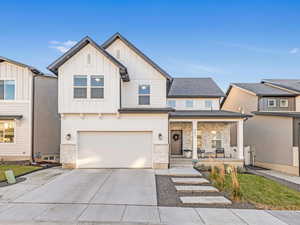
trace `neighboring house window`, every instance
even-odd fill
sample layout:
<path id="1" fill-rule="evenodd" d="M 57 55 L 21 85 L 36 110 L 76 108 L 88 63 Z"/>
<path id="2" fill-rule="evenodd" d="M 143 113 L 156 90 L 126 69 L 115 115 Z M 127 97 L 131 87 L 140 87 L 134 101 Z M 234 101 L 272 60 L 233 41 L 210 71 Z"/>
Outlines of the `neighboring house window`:
<path id="1" fill-rule="evenodd" d="M 222 148 L 222 135 L 220 131 L 211 131 L 212 137 L 212 148 Z"/>
<path id="2" fill-rule="evenodd" d="M 193 100 L 186 100 L 185 103 L 186 108 L 192 108 L 193 106 Z"/>
<path id="3" fill-rule="evenodd" d="M 85 75 L 74 75 L 73 80 L 73 97 L 77 99 L 87 98 L 87 76 Z"/>
<path id="4" fill-rule="evenodd" d="M 280 99 L 280 107 L 286 108 L 287 106 L 288 108 L 288 99 Z"/>
<path id="5" fill-rule="evenodd" d="M 104 76 L 102 75 L 92 75 L 91 78 L 90 82 L 91 90 L 91 98 L 104 98 Z"/>
<path id="6" fill-rule="evenodd" d="M 268 107 L 273 108 L 271 107 L 276 107 L 276 99 L 268 99 Z"/>
<path id="7" fill-rule="evenodd" d="M 5 121 L 0 121 L 0 143 L 13 143 L 14 141 L 15 134 L 15 130 L 14 128 L 15 124 L 13 120 L 9 120 Z"/>
<path id="8" fill-rule="evenodd" d="M 168 100 L 168 106 L 174 108 L 176 107 L 176 100 Z"/>
<path id="9" fill-rule="evenodd" d="M 0 100 L 14 100 L 15 98 L 15 81 L 13 80 L 0 80 Z"/>
<path id="10" fill-rule="evenodd" d="M 139 85 L 138 95 L 139 93 L 138 101 L 139 105 L 150 105 L 150 85 Z"/>
<path id="11" fill-rule="evenodd" d="M 211 109 L 212 107 L 212 100 L 205 100 L 205 108 L 207 108 Z"/>

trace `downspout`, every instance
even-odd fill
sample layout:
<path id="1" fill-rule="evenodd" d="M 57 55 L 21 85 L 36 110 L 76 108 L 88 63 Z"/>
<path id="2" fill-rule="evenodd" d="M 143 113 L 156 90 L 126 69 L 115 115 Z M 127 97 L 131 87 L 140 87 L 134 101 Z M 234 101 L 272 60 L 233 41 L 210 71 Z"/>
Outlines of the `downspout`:
<path id="1" fill-rule="evenodd" d="M 31 160 L 33 164 L 35 162 L 34 153 L 34 132 L 35 134 L 34 129 L 35 124 L 34 121 L 35 123 L 34 117 L 35 109 L 34 104 L 35 106 L 35 78 L 37 77 L 36 73 L 34 76 L 33 74 L 32 83 L 32 111 L 31 120 L 32 118 L 31 125 L 32 123 L 31 132 Z"/>

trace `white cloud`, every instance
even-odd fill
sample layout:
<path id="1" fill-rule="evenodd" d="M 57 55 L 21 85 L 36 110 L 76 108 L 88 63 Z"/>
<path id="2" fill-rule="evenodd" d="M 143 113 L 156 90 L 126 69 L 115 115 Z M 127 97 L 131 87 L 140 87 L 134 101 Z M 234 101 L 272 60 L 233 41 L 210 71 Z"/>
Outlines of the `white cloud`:
<path id="1" fill-rule="evenodd" d="M 299 48 L 294 48 L 290 50 L 289 53 L 291 54 L 295 54 L 299 52 L 300 50 Z"/>
<path id="2" fill-rule="evenodd" d="M 66 52 L 73 46 L 77 43 L 76 41 L 68 40 L 64 42 L 63 42 L 52 40 L 53 41 L 49 41 L 50 46 L 48 47 L 51 48 L 56 49 L 62 53 L 65 53 Z"/>

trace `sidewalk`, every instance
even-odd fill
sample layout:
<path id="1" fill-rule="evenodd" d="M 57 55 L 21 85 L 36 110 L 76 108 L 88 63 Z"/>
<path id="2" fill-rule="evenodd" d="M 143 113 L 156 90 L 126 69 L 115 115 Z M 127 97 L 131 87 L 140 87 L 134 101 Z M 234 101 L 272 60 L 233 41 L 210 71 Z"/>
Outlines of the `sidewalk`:
<path id="1" fill-rule="evenodd" d="M 273 211 L 255 210 L 233 209 L 194 208 L 167 207 L 128 205 L 115 205 L 93 204 L 34 204 L 10 203 L 0 205 L 0 224 L 50 224 L 93 224 L 97 223 L 110 224 L 155 224 L 186 225 L 184 224 L 195 225 L 209 224 L 218 225 L 264 225 L 295 225 L 299 224 L 300 218 L 300 211 Z"/>

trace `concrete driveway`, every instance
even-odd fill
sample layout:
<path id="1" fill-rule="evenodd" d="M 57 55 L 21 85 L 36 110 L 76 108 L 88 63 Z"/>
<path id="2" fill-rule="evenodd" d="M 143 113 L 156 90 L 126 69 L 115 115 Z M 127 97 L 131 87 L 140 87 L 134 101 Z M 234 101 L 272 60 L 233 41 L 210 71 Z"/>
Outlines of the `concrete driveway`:
<path id="1" fill-rule="evenodd" d="M 65 172 L 49 182 L 38 187 L 13 200 L 14 203 L 81 203 L 85 204 L 89 203 L 100 204 L 115 204 L 138 205 L 157 205 L 155 177 L 153 170 L 121 169 L 77 169 L 69 172 Z"/>

